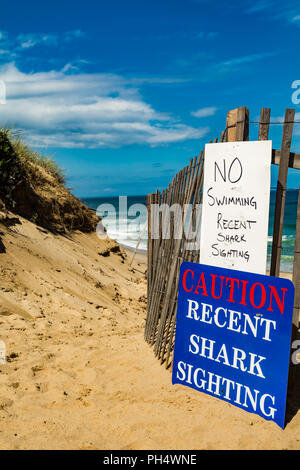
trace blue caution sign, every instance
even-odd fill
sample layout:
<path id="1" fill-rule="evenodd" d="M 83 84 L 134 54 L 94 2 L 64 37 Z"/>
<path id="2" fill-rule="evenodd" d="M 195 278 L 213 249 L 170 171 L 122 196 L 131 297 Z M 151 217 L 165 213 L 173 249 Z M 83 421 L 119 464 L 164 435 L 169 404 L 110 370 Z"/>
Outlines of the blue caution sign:
<path id="1" fill-rule="evenodd" d="M 211 395 L 276 423 L 284 429 L 287 388 L 290 354 L 294 291 L 294 285 L 290 280 L 205 265 L 183 262 L 180 271 L 175 343 L 173 366 L 172 383 L 182 384 Z"/>

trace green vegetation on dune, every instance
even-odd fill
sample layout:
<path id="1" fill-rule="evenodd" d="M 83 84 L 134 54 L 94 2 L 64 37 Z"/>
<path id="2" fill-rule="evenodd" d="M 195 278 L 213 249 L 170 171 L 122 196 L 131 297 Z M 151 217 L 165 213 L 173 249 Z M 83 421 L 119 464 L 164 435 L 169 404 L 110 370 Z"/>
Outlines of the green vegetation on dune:
<path id="1" fill-rule="evenodd" d="M 21 132 L 9 127 L 5 128 L 0 128 L 0 136 L 5 137 L 9 140 L 11 144 L 17 155 L 22 163 L 26 165 L 27 162 L 30 162 L 43 168 L 49 173 L 56 178 L 59 184 L 65 185 L 65 175 L 63 171 L 53 159 L 49 156 L 45 156 L 40 152 L 29 147 L 27 143 L 23 140 Z"/>
<path id="2" fill-rule="evenodd" d="M 99 217 L 76 197 L 70 191 L 66 186 L 64 173 L 52 158 L 44 156 L 39 152 L 31 149 L 29 145 L 22 139 L 21 133 L 9 128 L 0 128 L 0 208 L 10 211 L 27 219 L 34 223 L 55 233 L 67 233 L 77 230 L 84 232 L 94 232 L 99 221 Z"/>

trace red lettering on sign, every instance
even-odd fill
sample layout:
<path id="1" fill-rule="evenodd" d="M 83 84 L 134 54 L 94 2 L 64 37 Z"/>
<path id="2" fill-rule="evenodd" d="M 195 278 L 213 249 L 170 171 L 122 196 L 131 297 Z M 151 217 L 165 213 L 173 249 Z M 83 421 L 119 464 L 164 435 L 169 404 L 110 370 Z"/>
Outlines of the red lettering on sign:
<path id="1" fill-rule="evenodd" d="M 220 276 L 221 282 L 220 292 L 219 296 L 216 296 L 215 291 L 215 283 L 217 275 L 215 275 L 211 274 L 212 280 L 211 293 L 213 298 L 214 297 L 216 299 L 220 299 L 222 297 L 223 289 L 223 282 L 225 278 L 224 276 Z"/>
<path id="2" fill-rule="evenodd" d="M 199 294 L 198 289 L 199 288 L 203 290 L 202 295 L 207 296 L 208 296 L 207 291 L 205 280 L 204 273 L 202 272 L 200 276 L 198 284 L 196 289 L 194 293 L 197 294 Z"/>
<path id="3" fill-rule="evenodd" d="M 192 273 L 192 277 L 194 280 L 194 271 L 190 270 L 192 269 L 187 269 L 184 273 L 182 278 L 182 282 L 184 290 L 187 292 L 191 292 L 193 290 L 194 286 L 193 284 L 189 290 L 186 285 L 186 280 L 187 274 L 188 272 Z"/>
<path id="4" fill-rule="evenodd" d="M 266 286 L 260 282 L 251 283 L 250 281 L 214 274 L 210 274 L 211 278 L 211 284 L 209 278 L 205 279 L 205 273 L 201 272 L 200 276 L 195 279 L 195 273 L 193 269 L 186 269 L 182 276 L 182 284 L 184 291 L 208 297 L 209 295 L 215 299 L 221 299 L 228 295 L 226 301 L 245 306 L 250 305 L 257 310 L 268 306 L 267 310 L 273 312 L 277 307 L 282 315 L 284 311 L 284 305 L 287 288 L 280 288 L 279 293 L 274 285 L 270 285 Z"/>
<path id="5" fill-rule="evenodd" d="M 250 289 L 250 294 L 249 294 L 251 305 L 255 308 L 259 309 L 260 308 L 265 304 L 266 300 L 266 294 L 265 287 L 260 283 L 256 283 L 252 285 Z M 259 305 L 255 305 L 254 300 L 254 294 L 256 287 L 256 286 L 260 286 L 261 292 L 261 299 Z"/>
<path id="6" fill-rule="evenodd" d="M 226 286 L 229 280 L 230 282 L 230 294 L 228 299 L 227 300 L 231 302 L 235 303 L 234 296 L 234 287 L 236 282 L 238 287 L 239 287 L 239 280 L 237 279 L 228 277 L 227 279 L 226 277 Z"/>
<path id="7" fill-rule="evenodd" d="M 275 287 L 270 285 L 270 287 L 269 285 L 271 291 L 270 294 L 270 303 L 268 308 L 266 309 L 269 311 L 273 311 L 272 304 L 272 299 L 274 295 L 274 299 L 275 297 L 276 302 L 281 314 L 283 314 L 284 306 L 285 296 L 287 289 L 288 288 L 281 288 L 283 295 L 282 300 L 280 299 L 277 291 Z"/>

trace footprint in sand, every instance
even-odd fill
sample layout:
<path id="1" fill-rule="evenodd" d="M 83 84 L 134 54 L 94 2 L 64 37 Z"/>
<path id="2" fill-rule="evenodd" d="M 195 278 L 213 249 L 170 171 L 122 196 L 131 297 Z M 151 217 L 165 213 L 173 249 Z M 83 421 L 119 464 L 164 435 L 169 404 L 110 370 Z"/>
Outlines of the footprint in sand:
<path id="1" fill-rule="evenodd" d="M 0 410 L 5 410 L 6 412 L 6 409 L 12 406 L 14 402 L 12 402 L 14 401 L 5 397 L 0 397 Z"/>

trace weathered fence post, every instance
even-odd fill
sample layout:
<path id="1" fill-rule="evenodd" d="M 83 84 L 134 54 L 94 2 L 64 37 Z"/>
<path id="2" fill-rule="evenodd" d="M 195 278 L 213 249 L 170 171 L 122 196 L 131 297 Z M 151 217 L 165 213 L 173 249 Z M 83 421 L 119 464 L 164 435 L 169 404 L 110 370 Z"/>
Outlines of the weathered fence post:
<path id="1" fill-rule="evenodd" d="M 239 107 L 237 110 L 236 132 L 236 141 L 248 141 L 249 139 L 249 110 L 245 107 Z"/>
<path id="2" fill-rule="evenodd" d="M 290 151 L 293 129 L 293 124 L 295 113 L 295 109 L 287 109 L 285 115 L 280 158 L 275 207 L 274 224 L 273 232 L 272 255 L 271 260 L 270 275 L 278 277 L 280 273 L 280 261 L 282 245 L 282 240 L 285 204 L 287 179 L 290 155 Z"/>
<path id="3" fill-rule="evenodd" d="M 268 140 L 269 132 L 270 112 L 271 112 L 270 108 L 262 108 L 261 111 L 259 127 L 259 133 L 258 140 Z"/>
<path id="4" fill-rule="evenodd" d="M 148 229 L 147 252 L 147 296 L 148 300 L 147 305 L 147 310 L 149 314 L 149 300 L 151 297 L 151 293 L 152 273 L 153 261 L 152 257 L 153 251 L 153 247 L 151 231 L 151 211 L 152 205 L 155 195 L 156 194 L 148 194 L 147 197 L 147 202 L 148 224 Z"/>
<path id="5" fill-rule="evenodd" d="M 300 187 L 299 189 L 298 197 L 297 216 L 296 226 L 295 245 L 294 251 L 293 274 L 293 281 L 295 288 L 295 293 L 293 313 L 293 320 L 291 342 L 292 344 L 298 337 L 299 322 L 300 302 Z M 290 363 L 289 384 L 289 393 L 292 399 L 295 397 L 296 388 L 297 384 L 297 371 L 296 365 L 298 365 L 299 370 L 299 364 L 295 364 L 291 361 Z M 293 350 L 292 348 L 291 354 L 293 354 Z"/>
<path id="6" fill-rule="evenodd" d="M 227 113 L 226 126 L 227 142 L 244 141 L 249 139 L 249 110 L 245 107 L 240 107 L 233 110 L 231 110 Z"/>
<path id="7" fill-rule="evenodd" d="M 293 321 L 294 325 L 298 328 L 299 324 L 300 302 L 300 186 L 299 189 L 298 197 L 297 218 L 296 224 L 295 245 L 294 251 L 293 274 L 293 282 L 295 287 L 295 291 L 294 310 Z"/>

